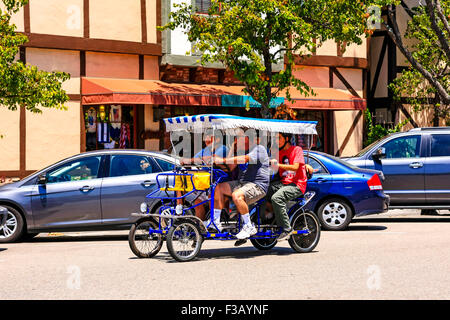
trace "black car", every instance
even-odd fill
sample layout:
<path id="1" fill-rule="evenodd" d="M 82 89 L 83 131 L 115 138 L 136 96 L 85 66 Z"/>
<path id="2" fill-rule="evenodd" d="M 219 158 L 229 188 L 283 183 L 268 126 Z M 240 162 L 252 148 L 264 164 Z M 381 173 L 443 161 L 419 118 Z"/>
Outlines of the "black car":
<path id="1" fill-rule="evenodd" d="M 390 196 L 390 208 L 405 209 L 426 209 L 431 210 L 450 209 L 450 127 L 437 127 L 435 128 L 417 128 L 404 132 L 392 134 L 373 143 L 353 157 L 343 159 L 354 165 L 363 168 L 380 170 L 384 173 L 385 179 L 383 186 L 384 192 Z"/>

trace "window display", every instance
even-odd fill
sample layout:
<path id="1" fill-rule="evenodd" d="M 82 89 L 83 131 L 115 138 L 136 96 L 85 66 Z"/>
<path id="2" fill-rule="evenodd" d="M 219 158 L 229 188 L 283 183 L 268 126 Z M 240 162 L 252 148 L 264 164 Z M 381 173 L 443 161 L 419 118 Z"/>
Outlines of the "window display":
<path id="1" fill-rule="evenodd" d="M 134 135 L 135 111 L 135 106 L 115 105 L 101 105 L 97 106 L 84 106 L 83 108 L 85 120 L 86 138 L 86 151 L 105 149 L 123 148 L 122 149 L 135 147 Z"/>

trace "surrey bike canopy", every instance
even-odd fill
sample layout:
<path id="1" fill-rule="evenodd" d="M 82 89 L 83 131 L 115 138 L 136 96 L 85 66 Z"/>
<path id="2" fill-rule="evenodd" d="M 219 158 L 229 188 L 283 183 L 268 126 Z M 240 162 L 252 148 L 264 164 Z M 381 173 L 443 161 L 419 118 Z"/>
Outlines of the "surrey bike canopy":
<path id="1" fill-rule="evenodd" d="M 284 120 L 276 119 L 269 119 L 242 117 L 231 115 L 211 114 L 201 114 L 203 115 L 183 116 L 164 119 L 167 132 L 185 131 L 198 133 L 213 129 L 214 130 L 226 130 L 242 128 L 260 130 L 271 132 L 277 132 L 293 134 L 316 135 L 317 133 L 316 129 L 317 121 Z"/>

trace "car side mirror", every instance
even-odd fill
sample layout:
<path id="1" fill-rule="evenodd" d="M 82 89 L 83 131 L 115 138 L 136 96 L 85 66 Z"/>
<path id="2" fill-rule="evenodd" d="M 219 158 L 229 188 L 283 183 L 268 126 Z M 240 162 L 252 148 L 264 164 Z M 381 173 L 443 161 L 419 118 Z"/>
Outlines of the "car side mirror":
<path id="1" fill-rule="evenodd" d="M 40 184 L 45 184 L 47 183 L 47 179 L 46 174 L 42 174 L 38 176 L 38 178 L 37 183 Z"/>
<path id="2" fill-rule="evenodd" d="M 386 152 L 384 147 L 379 147 L 381 148 L 377 148 L 375 152 L 372 154 L 372 158 L 376 161 L 381 161 L 381 159 L 386 158 Z"/>

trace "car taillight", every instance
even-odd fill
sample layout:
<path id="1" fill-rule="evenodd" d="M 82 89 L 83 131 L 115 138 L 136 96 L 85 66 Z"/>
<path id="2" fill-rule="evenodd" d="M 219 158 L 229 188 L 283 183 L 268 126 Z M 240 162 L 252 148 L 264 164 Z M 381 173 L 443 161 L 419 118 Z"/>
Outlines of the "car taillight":
<path id="1" fill-rule="evenodd" d="M 378 175 L 376 174 L 374 174 L 367 182 L 368 185 L 370 190 L 382 190 L 383 188 L 380 180 Z"/>

